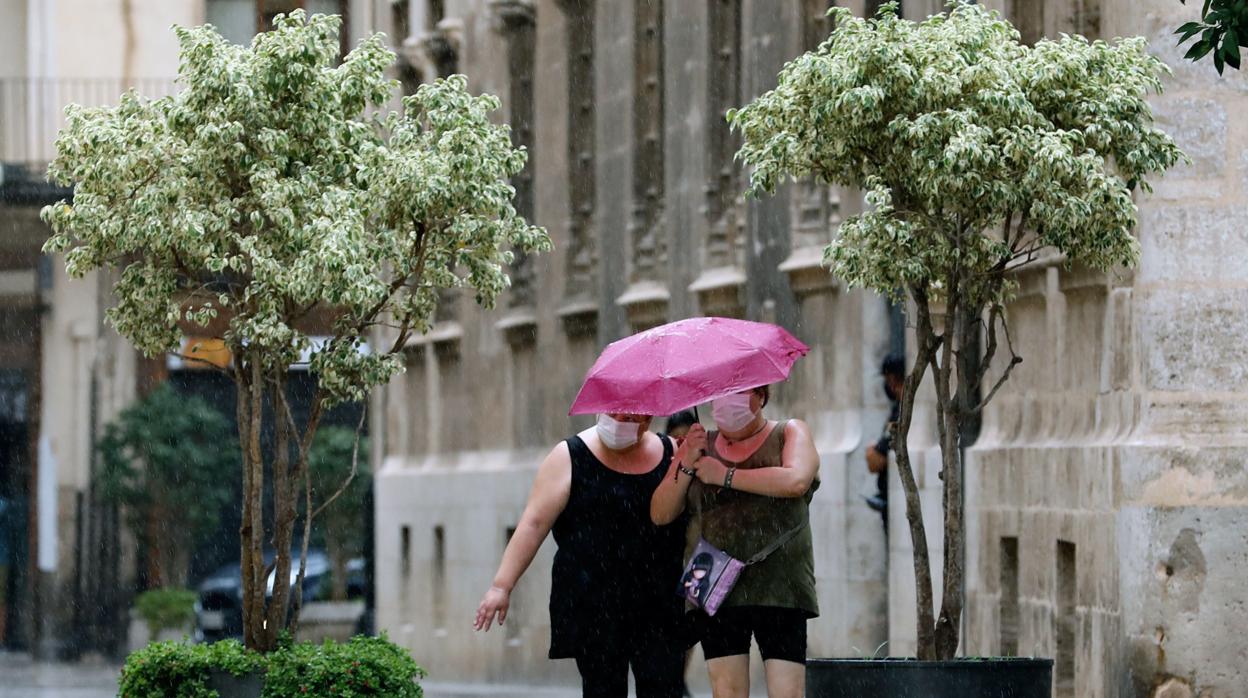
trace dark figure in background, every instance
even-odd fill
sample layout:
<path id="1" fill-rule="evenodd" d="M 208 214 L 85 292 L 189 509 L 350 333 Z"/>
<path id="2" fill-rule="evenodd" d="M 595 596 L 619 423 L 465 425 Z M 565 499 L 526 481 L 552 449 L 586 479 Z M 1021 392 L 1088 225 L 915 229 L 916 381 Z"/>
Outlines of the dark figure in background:
<path id="1" fill-rule="evenodd" d="M 905 379 L 905 370 L 904 357 L 899 354 L 891 353 L 885 357 L 881 367 L 881 373 L 884 383 L 884 390 L 890 402 L 890 413 L 880 438 L 866 449 L 866 459 L 869 472 L 877 474 L 877 494 L 867 498 L 868 507 L 881 513 L 886 535 L 888 523 L 888 454 L 892 447 L 892 426 L 899 419 L 900 401 Z"/>
<path id="2" fill-rule="evenodd" d="M 665 435 L 674 439 L 683 439 L 691 427 L 699 422 L 693 410 L 683 410 L 667 417 L 665 428 Z"/>

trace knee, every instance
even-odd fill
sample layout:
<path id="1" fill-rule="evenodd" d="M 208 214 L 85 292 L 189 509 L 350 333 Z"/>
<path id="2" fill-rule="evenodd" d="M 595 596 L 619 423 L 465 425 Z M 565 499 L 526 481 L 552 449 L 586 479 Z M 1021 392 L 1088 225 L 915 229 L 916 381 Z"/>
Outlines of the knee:
<path id="1" fill-rule="evenodd" d="M 723 671 L 721 672 L 712 672 L 710 678 L 711 687 L 714 698 L 749 698 L 749 674 L 735 671 Z"/>

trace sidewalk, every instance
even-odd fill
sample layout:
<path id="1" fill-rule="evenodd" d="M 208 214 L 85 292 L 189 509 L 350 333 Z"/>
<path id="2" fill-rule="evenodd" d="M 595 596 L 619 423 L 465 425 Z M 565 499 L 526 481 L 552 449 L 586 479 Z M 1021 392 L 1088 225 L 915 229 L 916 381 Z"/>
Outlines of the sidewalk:
<path id="1" fill-rule="evenodd" d="M 578 698 L 581 694 L 580 689 L 563 686 L 559 687 L 550 687 L 519 685 L 478 684 L 434 682 L 422 682 L 425 698 Z M 696 698 L 709 698 L 709 692 L 705 694 L 695 694 Z M 753 695 L 760 695 L 756 689 Z M 766 695 L 764 689 L 761 695 Z"/>
<path id="2" fill-rule="evenodd" d="M 0 698 L 113 698 L 117 692 L 117 677 L 120 667 L 101 662 L 59 663 L 34 662 L 29 655 L 0 652 Z"/>
<path id="3" fill-rule="evenodd" d="M 54 663 L 34 662 L 29 655 L 0 652 L 0 698 L 115 698 L 117 690 L 117 674 L 121 668 L 99 661 L 88 661 L 77 663 Z M 436 682 L 422 682 L 425 698 L 578 698 L 580 689 L 566 686 L 552 687 L 514 685 Z"/>
<path id="4" fill-rule="evenodd" d="M 537 686 L 430 682 L 421 682 L 425 698 L 527 698 L 531 697 L 554 698 L 575 698 L 581 695 L 580 690 L 566 687 L 541 687 Z"/>

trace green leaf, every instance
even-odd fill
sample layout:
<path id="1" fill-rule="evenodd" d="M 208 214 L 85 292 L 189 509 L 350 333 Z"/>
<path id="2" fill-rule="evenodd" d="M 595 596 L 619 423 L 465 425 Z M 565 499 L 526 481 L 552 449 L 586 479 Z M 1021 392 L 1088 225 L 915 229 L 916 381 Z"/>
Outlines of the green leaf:
<path id="1" fill-rule="evenodd" d="M 1181 35 L 1177 43 L 1181 44 L 1187 41 L 1202 30 L 1205 26 L 1198 23 L 1189 23 L 1175 33 Z"/>
<path id="2" fill-rule="evenodd" d="M 1225 36 L 1221 47 L 1224 60 L 1229 65 L 1238 70 L 1240 65 L 1240 61 L 1241 55 L 1239 49 L 1239 41 L 1235 29 L 1230 29 Z"/>
<path id="3" fill-rule="evenodd" d="M 1214 52 L 1213 58 L 1215 67 L 1220 76 L 1222 75 L 1224 70 L 1224 59 L 1222 49 Z"/>
<path id="4" fill-rule="evenodd" d="M 1184 57 L 1185 59 L 1193 61 L 1198 61 L 1210 52 L 1214 46 L 1212 41 L 1202 40 L 1191 47 Z"/>

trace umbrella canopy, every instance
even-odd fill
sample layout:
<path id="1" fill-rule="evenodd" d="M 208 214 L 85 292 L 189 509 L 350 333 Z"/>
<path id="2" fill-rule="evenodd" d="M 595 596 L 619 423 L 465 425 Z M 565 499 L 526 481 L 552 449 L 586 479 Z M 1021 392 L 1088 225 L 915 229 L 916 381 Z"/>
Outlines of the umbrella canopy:
<path id="1" fill-rule="evenodd" d="M 794 362 L 809 351 L 808 347 L 777 325 L 716 317 L 699 317 L 674 322 L 621 339 L 607 346 L 589 371 L 569 414 L 618 413 L 666 415 L 737 392 L 786 379 Z"/>

